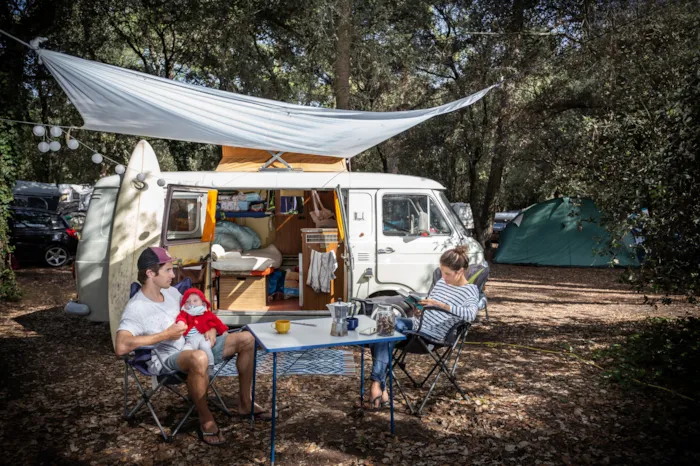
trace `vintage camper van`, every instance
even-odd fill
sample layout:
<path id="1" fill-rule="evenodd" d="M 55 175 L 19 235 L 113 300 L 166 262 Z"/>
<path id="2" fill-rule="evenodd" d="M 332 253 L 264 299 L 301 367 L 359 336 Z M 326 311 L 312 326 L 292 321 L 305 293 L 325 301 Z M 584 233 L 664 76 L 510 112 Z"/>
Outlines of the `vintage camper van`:
<path id="1" fill-rule="evenodd" d="M 250 172 L 174 172 L 152 173 L 144 183 L 126 174 L 104 177 L 96 183 L 75 262 L 78 299 L 66 305 L 66 311 L 94 321 L 112 321 L 113 328 L 128 297 L 128 285 L 136 279 L 135 258 L 146 245 L 161 245 L 177 258 L 177 278 L 188 276 L 210 296 L 223 322 L 232 326 L 267 320 L 327 315 L 326 304 L 334 301 L 393 294 L 398 290 L 426 292 L 430 286 L 432 274 L 443 251 L 459 244 L 469 244 L 471 263 L 484 261 L 483 250 L 467 231 L 452 209 L 440 184 L 427 178 L 389 174 L 350 172 L 263 171 Z M 252 251 L 229 251 L 213 241 L 227 221 L 254 233 L 261 240 Z M 338 264 L 335 275 L 323 292 L 306 283 L 315 255 L 333 252 Z M 336 217 L 318 229 L 313 217 L 315 194 L 322 205 Z M 288 282 L 276 287 L 270 282 L 283 279 L 277 270 L 298 281 L 297 293 Z M 151 215 L 157 221 L 146 224 L 146 194 L 152 198 Z M 245 199 L 260 200 L 261 207 L 252 212 Z M 120 254 L 131 254 L 128 265 L 115 261 Z M 134 186 L 138 189 L 130 200 L 123 199 Z M 132 209 L 137 203 L 141 211 L 137 214 Z"/>

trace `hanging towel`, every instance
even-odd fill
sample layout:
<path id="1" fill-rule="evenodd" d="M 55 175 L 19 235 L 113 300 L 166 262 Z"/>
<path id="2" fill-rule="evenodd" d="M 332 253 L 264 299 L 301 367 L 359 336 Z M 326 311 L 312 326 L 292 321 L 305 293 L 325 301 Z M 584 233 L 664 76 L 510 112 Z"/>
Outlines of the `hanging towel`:
<path id="1" fill-rule="evenodd" d="M 310 286 L 316 293 L 330 293 L 330 289 L 331 281 L 336 278 L 335 273 L 338 265 L 334 251 L 322 253 L 311 249 L 311 255 L 306 284 Z"/>

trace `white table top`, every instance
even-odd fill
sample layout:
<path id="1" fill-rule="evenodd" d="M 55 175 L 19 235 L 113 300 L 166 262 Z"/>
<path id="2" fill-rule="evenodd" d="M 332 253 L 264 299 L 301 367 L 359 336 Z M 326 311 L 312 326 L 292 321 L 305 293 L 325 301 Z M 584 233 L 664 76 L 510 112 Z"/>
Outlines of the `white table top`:
<path id="1" fill-rule="evenodd" d="M 290 331 L 286 334 L 278 334 L 274 328 L 274 322 L 250 324 L 246 327 L 254 336 L 261 347 L 268 353 L 304 350 L 318 348 L 351 345 L 357 345 L 406 340 L 405 335 L 395 331 L 393 336 L 380 336 L 376 333 L 372 335 L 360 335 L 359 331 L 371 327 L 376 327 L 376 322 L 368 316 L 361 315 L 357 316 L 359 323 L 356 330 L 349 330 L 347 335 L 342 337 L 330 335 L 332 318 L 323 318 L 294 320 L 290 326 Z M 315 327 L 294 324 L 294 322 L 308 323 L 316 325 Z"/>

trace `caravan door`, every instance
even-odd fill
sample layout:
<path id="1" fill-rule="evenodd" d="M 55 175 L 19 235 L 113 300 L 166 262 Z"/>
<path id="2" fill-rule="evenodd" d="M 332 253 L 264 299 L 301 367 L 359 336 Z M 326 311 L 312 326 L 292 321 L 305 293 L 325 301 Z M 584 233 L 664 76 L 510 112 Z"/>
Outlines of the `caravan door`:
<path id="1" fill-rule="evenodd" d="M 218 190 L 200 187 L 179 185 L 169 185 L 166 198 L 162 225 L 161 242 L 162 247 L 166 247 L 172 256 L 178 258 L 175 283 L 189 276 L 194 286 L 202 290 L 213 304 L 214 295 L 212 290 L 211 269 L 211 245 L 213 240 L 216 221 L 216 205 L 218 194 Z"/>
<path id="2" fill-rule="evenodd" d="M 433 197 L 432 191 L 428 190 L 409 191 L 405 190 L 379 190 L 377 194 L 377 227 L 376 231 L 377 257 L 377 281 L 382 284 L 392 284 L 420 292 L 427 292 L 430 286 L 435 268 L 439 266 L 439 258 L 443 252 L 453 246 L 454 242 L 452 229 L 440 207 L 439 201 Z"/>

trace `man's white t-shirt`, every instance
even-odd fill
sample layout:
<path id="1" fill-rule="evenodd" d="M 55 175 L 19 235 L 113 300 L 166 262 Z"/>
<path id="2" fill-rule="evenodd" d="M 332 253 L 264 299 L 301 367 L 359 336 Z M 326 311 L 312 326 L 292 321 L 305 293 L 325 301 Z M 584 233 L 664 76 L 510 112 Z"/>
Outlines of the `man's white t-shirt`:
<path id="1" fill-rule="evenodd" d="M 180 301 L 182 296 L 175 286 L 160 290 L 165 300 L 161 302 L 155 302 L 146 297 L 140 289 L 129 301 L 123 312 L 118 331 L 127 330 L 135 336 L 152 335 L 163 331 L 174 323 L 180 311 Z M 160 360 L 165 361 L 168 357 L 181 351 L 186 343 L 183 336 L 176 340 L 164 340 L 156 345 L 149 366 L 150 371 L 159 373 L 162 368 Z"/>

